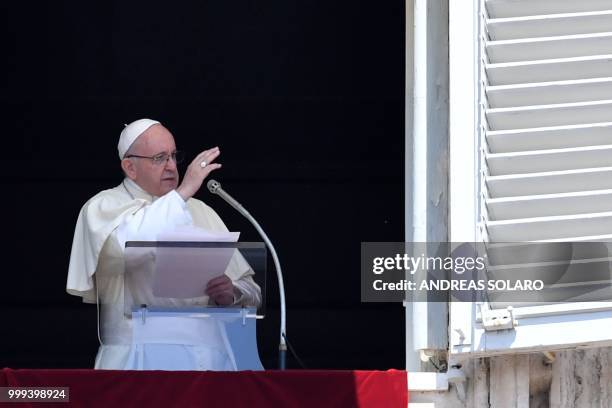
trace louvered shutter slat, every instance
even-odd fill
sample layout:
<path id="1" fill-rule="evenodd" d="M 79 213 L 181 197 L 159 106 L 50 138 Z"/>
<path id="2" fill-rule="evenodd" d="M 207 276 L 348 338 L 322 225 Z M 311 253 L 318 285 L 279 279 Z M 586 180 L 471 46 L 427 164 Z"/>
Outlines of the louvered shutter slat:
<path id="1" fill-rule="evenodd" d="M 612 122 L 606 123 L 591 123 L 583 125 L 576 125 L 552 127 L 546 127 L 527 129 L 513 129 L 497 131 L 488 131 L 486 135 L 489 149 L 491 153 L 513 152 L 554 149 L 603 145 L 612 144 Z"/>
<path id="2" fill-rule="evenodd" d="M 537 217 L 539 218 L 521 219 L 506 221 L 493 221 L 488 224 L 488 232 L 493 240 L 503 242 L 514 242 L 547 240 L 551 237 L 558 239 L 566 239 L 570 240 L 575 237 L 590 235 L 601 235 L 609 233 L 612 229 L 612 212 L 607 212 L 603 213 L 565 216 Z"/>
<path id="3" fill-rule="evenodd" d="M 612 167 L 600 168 L 577 170 L 518 174 L 514 175 L 492 176 L 487 177 L 487 182 L 489 198 L 516 197 L 520 196 L 564 193 L 584 191 L 612 189 Z"/>
<path id="4" fill-rule="evenodd" d="M 597 55 L 591 56 L 556 59 L 512 62 L 508 63 L 486 64 L 487 77 L 489 85 L 506 85 L 532 83 L 551 81 L 576 80 L 608 77 L 612 71 L 612 55 Z"/>
<path id="5" fill-rule="evenodd" d="M 546 150 L 522 152 L 508 153 L 492 154 L 487 157 L 487 162 L 490 175 L 497 175 L 529 173 L 578 169 L 584 169 L 596 167 L 612 167 L 612 145 L 606 145 L 604 146 L 593 146 L 577 148 Z"/>
<path id="6" fill-rule="evenodd" d="M 539 217 L 594 213 L 609 211 L 612 206 L 612 190 L 600 190 L 596 191 L 592 191 L 537 195 L 513 197 L 493 198 L 487 200 L 487 206 L 490 218 L 500 221 L 515 219 L 535 218 Z"/>
<path id="7" fill-rule="evenodd" d="M 505 18 L 527 16 L 555 14 L 591 12 L 612 9 L 610 0 L 487 0 L 485 4 L 489 15 L 498 18 Z"/>
<path id="8" fill-rule="evenodd" d="M 491 19 L 487 21 L 487 31 L 490 39 L 495 41 L 517 39 L 541 37 L 548 37 L 570 35 L 600 33 L 609 32 L 612 25 L 612 9 L 603 11 L 580 13 L 559 14 L 509 18 Z"/>
<path id="9" fill-rule="evenodd" d="M 555 104 L 564 103 L 573 103 L 603 100 L 609 99 L 612 94 L 612 77 L 604 78 L 580 80 L 563 81 L 497 86 L 490 86 L 486 88 L 487 100 L 491 108 L 517 107 L 522 106 Z"/>
<path id="10" fill-rule="evenodd" d="M 520 61 L 578 57 L 612 54 L 612 31 L 607 33 L 587 34 L 554 37 L 534 38 L 514 40 L 490 41 L 485 47 L 490 63 L 516 62 Z"/>
<path id="11" fill-rule="evenodd" d="M 524 106 L 507 108 L 502 108 L 488 109 L 485 113 L 491 130 L 503 130 L 572 125 L 605 122 L 612 120 L 612 100 L 600 101 L 560 104 Z"/>

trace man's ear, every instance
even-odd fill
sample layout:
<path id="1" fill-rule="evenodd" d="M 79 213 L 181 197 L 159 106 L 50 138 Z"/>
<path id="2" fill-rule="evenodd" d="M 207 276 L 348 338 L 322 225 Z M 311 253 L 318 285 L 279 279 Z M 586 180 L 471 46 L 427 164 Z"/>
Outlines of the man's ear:
<path id="1" fill-rule="evenodd" d="M 134 164 L 133 161 L 127 158 L 123 158 L 121 162 L 121 167 L 126 176 L 132 180 L 136 179 L 136 169 Z"/>

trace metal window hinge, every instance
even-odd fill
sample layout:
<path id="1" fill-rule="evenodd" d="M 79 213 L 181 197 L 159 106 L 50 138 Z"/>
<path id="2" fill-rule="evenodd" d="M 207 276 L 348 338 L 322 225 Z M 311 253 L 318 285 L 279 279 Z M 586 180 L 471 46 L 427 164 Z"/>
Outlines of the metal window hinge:
<path id="1" fill-rule="evenodd" d="M 497 310 L 487 310 L 482 312 L 482 323 L 485 331 L 492 331 L 508 329 L 513 329 L 519 324 L 514 318 L 513 309 L 510 305 L 507 309 Z"/>

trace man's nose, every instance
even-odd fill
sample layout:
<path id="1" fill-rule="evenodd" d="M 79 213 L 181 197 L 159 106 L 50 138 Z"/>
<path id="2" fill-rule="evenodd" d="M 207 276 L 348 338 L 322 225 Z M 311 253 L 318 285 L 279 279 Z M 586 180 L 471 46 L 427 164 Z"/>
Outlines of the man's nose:
<path id="1" fill-rule="evenodd" d="M 165 169 L 170 170 L 176 170 L 177 168 L 177 164 L 174 158 L 170 155 L 167 159 L 165 165 Z"/>

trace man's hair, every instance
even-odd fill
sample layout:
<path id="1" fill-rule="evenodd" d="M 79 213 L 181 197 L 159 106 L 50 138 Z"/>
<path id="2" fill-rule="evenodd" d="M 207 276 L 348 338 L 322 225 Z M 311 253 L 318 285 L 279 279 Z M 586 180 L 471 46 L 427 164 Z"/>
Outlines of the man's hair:
<path id="1" fill-rule="evenodd" d="M 135 153 L 133 151 L 134 145 L 136 144 L 136 140 L 128 149 L 125 153 L 124 157 L 121 159 L 120 163 L 130 155 Z M 122 166 L 120 166 L 124 177 L 127 177 L 127 175 L 125 171 Z"/>

